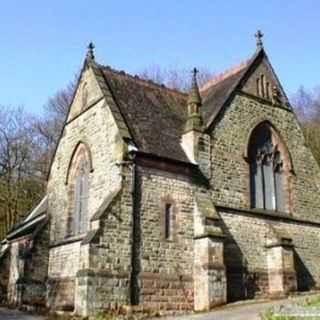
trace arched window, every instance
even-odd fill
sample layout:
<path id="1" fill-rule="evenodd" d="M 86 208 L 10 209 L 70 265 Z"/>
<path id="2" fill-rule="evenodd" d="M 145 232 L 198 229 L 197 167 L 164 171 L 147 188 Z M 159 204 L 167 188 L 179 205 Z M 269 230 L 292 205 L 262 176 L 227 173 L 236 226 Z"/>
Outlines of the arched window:
<path id="1" fill-rule="evenodd" d="M 83 142 L 79 142 L 76 146 L 71 156 L 66 177 L 66 182 L 68 194 L 68 214 L 66 230 L 66 237 L 82 234 L 86 233 L 88 231 L 89 223 L 88 200 L 89 202 L 89 178 L 90 174 L 93 170 L 92 165 L 92 160 L 89 146 Z"/>
<path id="2" fill-rule="evenodd" d="M 249 148 L 250 176 L 251 202 L 251 206 L 254 208 L 259 208 L 284 212 L 286 211 L 285 191 L 285 178 L 283 160 L 283 156 L 274 141 L 275 141 L 270 125 L 264 123 L 254 130 L 250 139 Z"/>
<path id="3" fill-rule="evenodd" d="M 75 193 L 74 200 L 75 198 L 74 213 L 74 234 L 81 234 L 87 232 L 88 222 L 87 216 L 88 206 L 88 177 L 89 173 L 88 162 L 84 160 L 80 161 L 78 173 L 76 177 L 75 186 Z"/>

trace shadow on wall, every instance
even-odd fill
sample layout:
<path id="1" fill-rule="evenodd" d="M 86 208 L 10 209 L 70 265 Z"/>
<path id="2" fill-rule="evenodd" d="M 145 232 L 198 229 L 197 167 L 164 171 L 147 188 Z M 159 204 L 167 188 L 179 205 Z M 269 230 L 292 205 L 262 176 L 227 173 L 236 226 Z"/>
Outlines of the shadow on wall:
<path id="1" fill-rule="evenodd" d="M 48 279 L 47 284 L 47 306 L 49 310 L 53 310 L 70 311 L 70 312 L 74 311 L 74 299 L 75 295 L 74 288 L 75 284 L 73 279 Z"/>
<path id="2" fill-rule="evenodd" d="M 224 246 L 224 260 L 226 268 L 227 286 L 227 302 L 232 302 L 240 300 L 249 299 L 253 298 L 256 288 L 255 283 L 255 279 L 254 275 L 250 275 L 248 271 L 248 263 L 239 246 L 223 221 L 221 221 L 221 226 L 223 230 L 227 237 L 226 238 Z"/>
<path id="3" fill-rule="evenodd" d="M 299 255 L 295 249 L 294 252 L 294 256 L 295 266 L 297 277 L 297 285 L 298 291 L 307 291 L 316 287 L 316 283 L 313 277 L 304 263 Z"/>
<path id="4" fill-rule="evenodd" d="M 264 296 L 268 295 L 268 270 L 259 270 L 249 273 L 248 262 L 239 245 L 234 238 L 223 221 L 221 221 L 221 226 L 227 236 L 224 249 L 224 259 L 226 267 L 227 285 L 227 301 L 230 302 L 247 299 L 252 299 L 258 296 Z M 297 279 L 297 287 L 298 291 L 307 291 L 316 288 L 316 283 L 312 275 L 295 249 L 294 251 L 294 260 Z"/>

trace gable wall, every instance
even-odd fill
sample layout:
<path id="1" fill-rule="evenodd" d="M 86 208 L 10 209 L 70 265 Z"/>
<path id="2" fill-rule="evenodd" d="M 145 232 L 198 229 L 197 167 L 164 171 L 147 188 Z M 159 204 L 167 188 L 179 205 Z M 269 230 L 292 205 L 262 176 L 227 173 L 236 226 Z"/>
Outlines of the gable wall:
<path id="1" fill-rule="evenodd" d="M 292 112 L 257 101 L 241 95 L 237 94 L 233 100 L 220 115 L 220 117 L 211 133 L 212 145 L 212 177 L 211 182 L 213 189 L 213 197 L 216 204 L 245 209 L 250 208 L 249 187 L 249 166 L 244 157 L 251 130 L 260 122 L 266 120 L 270 121 L 279 133 L 287 147 L 292 158 L 294 173 L 292 177 L 290 199 L 293 217 L 320 221 L 320 203 L 318 195 L 320 184 L 320 170 L 310 150 L 305 144 L 304 138 L 295 116 Z"/>
<path id="2" fill-rule="evenodd" d="M 253 95 L 257 95 L 257 79 L 261 80 L 261 75 L 263 75 L 265 80 L 265 87 L 268 82 L 269 84 L 269 100 L 272 100 L 272 90 L 273 86 L 280 87 L 280 85 L 278 81 L 275 77 L 270 68 L 266 60 L 267 59 L 263 59 L 260 64 L 256 67 L 248 77 L 242 89 L 245 92 L 249 93 Z M 265 98 L 266 96 L 266 91 L 265 93 Z"/>
<path id="3" fill-rule="evenodd" d="M 295 252 L 295 264 L 299 289 L 305 289 L 319 286 L 320 274 L 319 262 L 316 257 L 320 255 L 319 240 L 320 225 L 310 225 L 293 222 L 292 223 L 264 218 L 259 212 L 251 212 L 250 205 L 249 165 L 244 157 L 250 133 L 259 122 L 267 120 L 272 123 L 284 141 L 290 153 L 295 173 L 292 177 L 290 199 L 292 210 L 290 214 L 295 218 L 320 222 L 319 177 L 319 168 L 310 150 L 305 144 L 303 135 L 294 114 L 290 111 L 259 102 L 241 94 L 237 94 L 231 102 L 221 114 L 211 133 L 212 151 L 211 155 L 212 165 L 212 174 L 211 183 L 214 202 L 218 207 L 227 238 L 225 244 L 225 260 L 227 272 L 228 294 L 228 299 L 240 299 L 268 294 L 268 273 L 266 244 L 271 231 L 269 227 L 271 223 L 282 228 L 292 238 Z M 229 210 L 223 207 L 235 208 L 235 210 Z"/>
<path id="4" fill-rule="evenodd" d="M 103 99 L 69 123 L 65 127 L 64 132 L 59 144 L 54 161 L 51 168 L 51 172 L 48 184 L 48 207 L 49 213 L 52 217 L 51 240 L 59 240 L 63 239 L 66 233 L 67 220 L 68 194 L 68 186 L 65 184 L 69 165 L 73 152 L 79 141 L 84 141 L 90 149 L 92 157 L 93 172 L 89 173 L 89 195 L 88 208 L 89 218 L 92 216 L 101 204 L 109 190 L 114 190 L 120 182 L 119 167 L 115 164 L 121 157 L 121 140 L 118 134 L 118 130 L 111 113 L 107 105 Z M 83 77 L 90 85 L 88 89 L 93 98 L 88 97 L 88 100 L 95 100 L 103 94 L 98 93 L 97 84 L 93 79 L 93 75 L 90 69 L 84 72 Z M 79 101 L 76 97 L 70 111 L 70 116 L 77 113 L 79 109 Z"/>
<path id="5" fill-rule="evenodd" d="M 52 166 L 47 188 L 48 198 L 48 213 L 51 219 L 50 242 L 57 244 L 50 249 L 49 260 L 49 296 L 48 305 L 58 307 L 72 309 L 74 304 L 75 278 L 77 272 L 81 268 L 81 249 L 80 240 L 64 244 L 68 229 L 68 219 L 70 206 L 68 202 L 71 197 L 67 194 L 69 190 L 66 180 L 69 164 L 77 144 L 82 140 L 89 147 L 92 158 L 92 171 L 89 175 L 88 221 L 93 216 L 104 200 L 108 193 L 118 188 L 121 183 L 120 169 L 118 162 L 122 160 L 123 153 L 123 142 L 111 112 L 98 86 L 91 69 L 86 69 L 82 75 L 83 79 L 80 83 L 80 92 L 81 90 L 81 82 L 86 81 L 89 95 L 86 100 L 98 102 L 83 112 L 79 114 L 82 106 L 81 101 L 77 96 L 81 96 L 81 92 L 77 93 L 69 113 L 69 119 L 74 119 L 66 124 Z M 72 268 L 66 268 L 62 266 L 72 266 Z"/>

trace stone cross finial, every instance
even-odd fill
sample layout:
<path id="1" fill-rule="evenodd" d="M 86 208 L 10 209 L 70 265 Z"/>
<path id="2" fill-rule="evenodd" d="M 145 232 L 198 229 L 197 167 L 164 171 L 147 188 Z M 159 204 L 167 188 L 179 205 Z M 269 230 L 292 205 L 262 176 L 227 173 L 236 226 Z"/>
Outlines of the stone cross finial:
<path id="1" fill-rule="evenodd" d="M 193 74 L 192 79 L 192 84 L 197 84 L 197 73 L 199 73 L 199 70 L 195 67 L 192 71 L 192 76 Z"/>
<path id="2" fill-rule="evenodd" d="M 255 35 L 256 39 L 256 42 L 257 48 L 262 48 L 263 46 L 263 44 L 262 39 L 264 35 L 263 34 L 261 31 L 262 30 L 258 30 Z"/>
<path id="3" fill-rule="evenodd" d="M 199 105 L 201 105 L 201 99 L 198 85 L 197 80 L 197 73 L 200 71 L 196 68 L 193 68 L 192 73 L 192 78 L 191 89 L 189 93 L 189 97 L 188 99 L 189 103 L 193 103 Z"/>
<path id="4" fill-rule="evenodd" d="M 88 48 L 87 55 L 87 59 L 92 60 L 96 59 L 95 58 L 94 53 L 94 49 L 95 47 L 93 43 L 91 42 L 90 42 L 87 48 Z"/>

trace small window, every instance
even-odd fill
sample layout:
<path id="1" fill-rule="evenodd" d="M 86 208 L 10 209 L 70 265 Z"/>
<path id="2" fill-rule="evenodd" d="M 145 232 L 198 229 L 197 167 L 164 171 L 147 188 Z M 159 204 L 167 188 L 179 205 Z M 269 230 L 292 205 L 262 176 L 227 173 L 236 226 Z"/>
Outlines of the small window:
<path id="1" fill-rule="evenodd" d="M 264 75 L 261 75 L 261 84 L 260 82 L 261 88 L 261 96 L 264 97 L 265 97 L 265 79 Z"/>
<path id="2" fill-rule="evenodd" d="M 82 87 L 81 106 L 81 110 L 83 110 L 87 107 L 88 101 L 88 89 L 87 82 L 85 82 Z"/>
<path id="3" fill-rule="evenodd" d="M 266 84 L 266 98 L 269 99 L 270 99 L 270 84 L 268 81 Z"/>
<path id="4" fill-rule="evenodd" d="M 170 239 L 171 237 L 172 218 L 172 204 L 168 203 L 165 206 L 165 239 Z"/>
<path id="5" fill-rule="evenodd" d="M 262 73 L 258 79 L 257 77 L 256 84 L 256 88 L 257 96 L 270 100 L 271 96 L 271 87 L 269 82 L 267 82 L 265 77 Z"/>
<path id="6" fill-rule="evenodd" d="M 261 93 L 260 86 L 260 80 L 258 77 L 256 85 L 257 92 L 257 96 L 260 96 L 261 95 L 260 91 Z"/>

